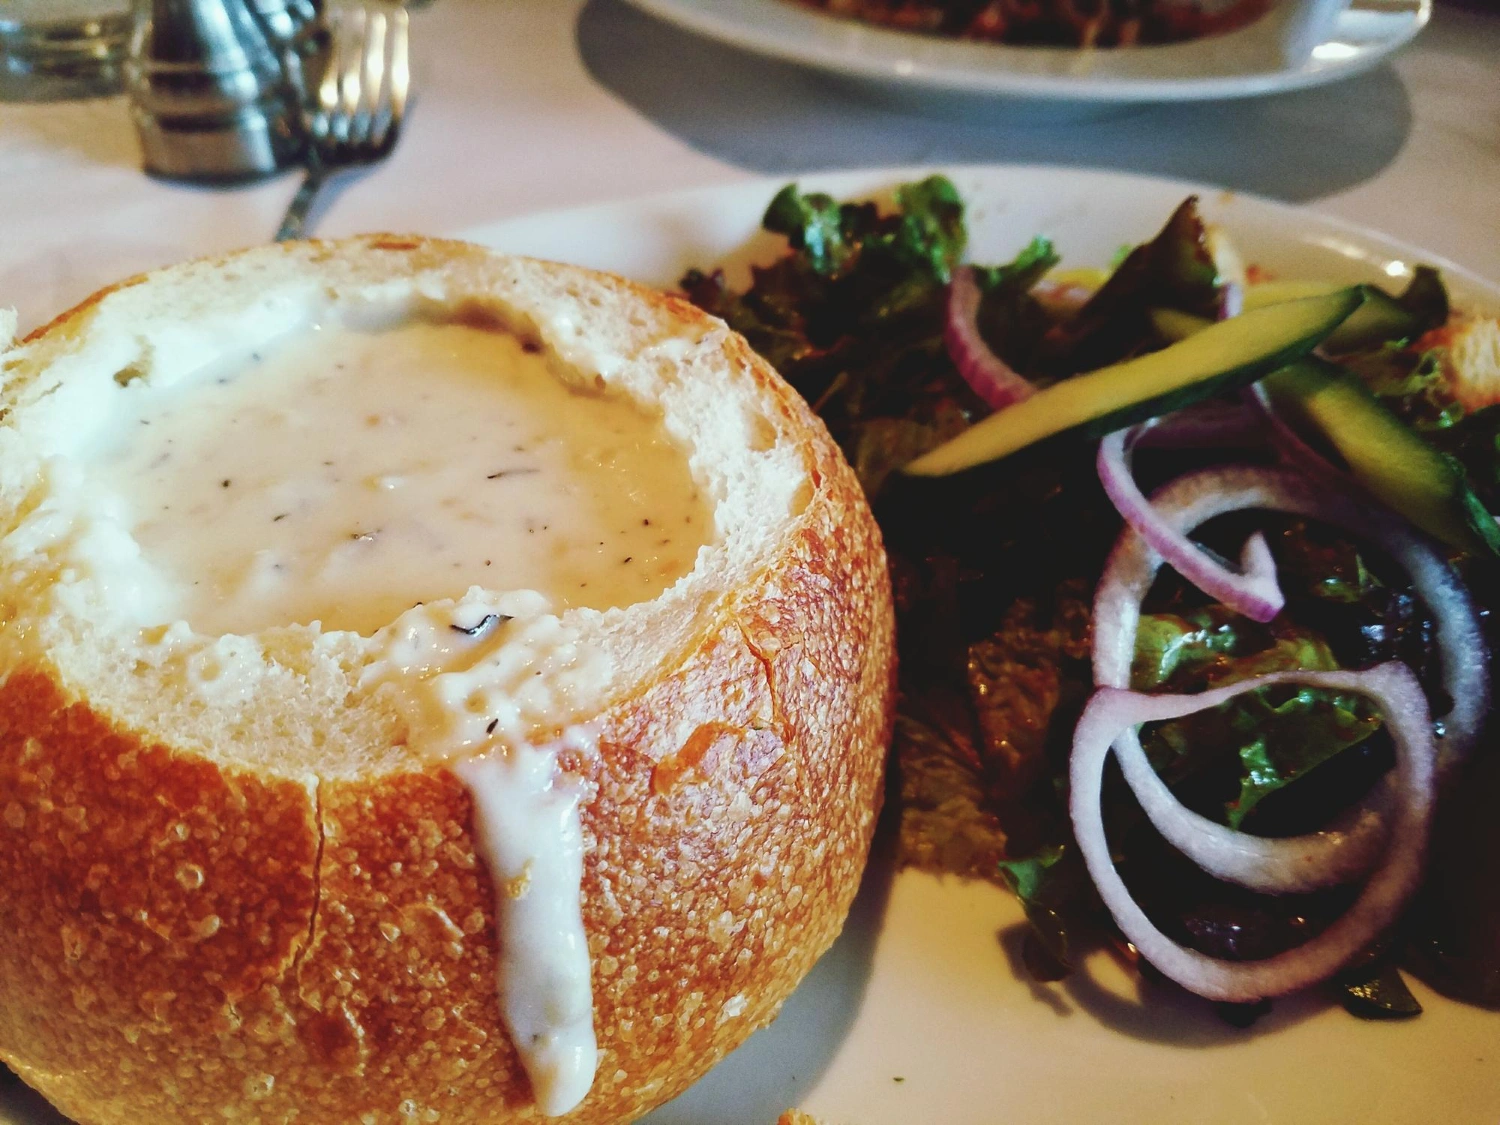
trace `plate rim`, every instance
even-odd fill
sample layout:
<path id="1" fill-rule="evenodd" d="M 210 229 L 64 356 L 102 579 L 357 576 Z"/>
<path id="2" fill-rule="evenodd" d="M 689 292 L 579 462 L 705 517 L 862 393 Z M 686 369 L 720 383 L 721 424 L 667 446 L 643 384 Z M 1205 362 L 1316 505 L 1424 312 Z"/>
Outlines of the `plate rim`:
<path id="1" fill-rule="evenodd" d="M 1135 187 L 1203 197 L 1216 196 L 1285 218 L 1291 226 L 1314 226 L 1349 239 L 1360 254 L 1339 250 L 1345 257 L 1371 262 L 1376 252 L 1387 262 L 1404 261 L 1431 265 L 1480 293 L 1500 311 L 1500 277 L 1491 278 L 1453 260 L 1381 230 L 1313 207 L 1207 182 L 1128 171 L 1042 163 L 950 162 L 912 165 L 836 167 L 809 172 L 752 176 L 722 183 L 637 193 L 585 204 L 528 211 L 486 223 L 466 226 L 453 232 L 452 237 L 492 246 L 510 230 L 539 223 L 609 217 L 612 212 L 642 208 L 676 211 L 692 210 L 724 194 L 764 195 L 766 202 L 780 188 L 790 182 L 838 195 L 878 189 L 858 186 L 881 181 L 890 186 L 939 174 L 955 179 L 976 178 L 986 183 L 1019 174 L 1047 179 L 1095 181 L 1099 187 Z"/>
<path id="2" fill-rule="evenodd" d="M 1086 77 L 1025 73 L 1001 68 L 978 70 L 965 66 L 922 64 L 902 55 L 901 45 L 922 43 L 941 56 L 946 43 L 938 39 L 878 26 L 856 26 L 860 39 L 876 45 L 874 50 L 837 50 L 829 41 L 836 29 L 802 38 L 781 34 L 759 22 L 714 10 L 711 0 L 623 0 L 636 9 L 692 33 L 755 54 L 855 80 L 878 83 L 909 94 L 924 90 L 938 93 L 1020 99 L 1041 102 L 1095 104 L 1218 100 L 1292 91 L 1340 81 L 1373 68 L 1414 39 L 1430 21 L 1434 0 L 1418 0 L 1399 31 L 1351 58 L 1331 60 L 1314 68 L 1305 64 L 1214 77 Z M 792 6 L 787 0 L 736 0 L 768 13 Z M 838 19 L 809 9 L 802 13 L 810 26 Z M 1037 51 L 1054 49 L 998 46 L 1001 51 Z"/>

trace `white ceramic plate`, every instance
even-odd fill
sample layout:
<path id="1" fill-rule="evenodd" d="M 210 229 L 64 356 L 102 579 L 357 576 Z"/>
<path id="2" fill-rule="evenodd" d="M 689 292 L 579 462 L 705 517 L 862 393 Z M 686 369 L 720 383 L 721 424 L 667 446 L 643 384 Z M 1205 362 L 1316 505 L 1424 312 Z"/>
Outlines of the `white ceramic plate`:
<path id="1" fill-rule="evenodd" d="M 958 94 L 1060 102 L 1104 104 L 1212 99 L 1260 95 L 1331 82 L 1364 71 L 1410 40 L 1428 21 L 1432 0 L 1351 0 L 1339 11 L 1339 0 L 1281 0 L 1269 15 L 1238 31 L 1188 43 L 1093 51 L 989 44 L 902 32 L 829 16 L 787 0 L 627 0 L 635 6 L 692 31 L 745 49 L 877 85 L 899 95 Z"/>
<path id="2" fill-rule="evenodd" d="M 1408 1024 L 1367 1023 L 1309 996 L 1283 1002 L 1248 1032 L 1228 1028 L 1204 1004 L 1166 988 L 1142 986 L 1106 956 L 1089 963 L 1088 974 L 1059 985 L 1032 985 L 1011 962 L 1023 919 L 1012 897 L 995 887 L 892 872 L 877 861 L 844 935 L 787 1004 L 778 1022 L 758 1034 L 685 1095 L 647 1118 L 648 1125 L 770 1125 L 781 1110 L 797 1104 L 830 1125 L 1417 1125 L 1493 1125 L 1500 1120 L 1500 1015 L 1451 1003 L 1412 982 L 1427 1012 Z M 1185 195 L 1197 191 L 1209 216 L 1225 224 L 1246 258 L 1282 275 L 1403 284 L 1415 262 L 1441 265 L 1460 306 L 1500 313 L 1500 285 L 1372 232 L 1292 207 L 1188 184 L 1109 173 L 1021 167 L 946 169 L 969 203 L 972 259 L 1006 261 L 1037 232 L 1053 237 L 1067 265 L 1105 265 L 1120 246 L 1151 236 Z M 741 280 L 748 262 L 775 257 L 780 241 L 758 233 L 759 217 L 782 180 L 762 181 L 520 219 L 468 232 L 469 237 L 512 251 L 591 265 L 670 286 L 687 266 L 730 263 Z M 801 185 L 843 197 L 876 194 L 931 170 L 905 169 L 802 177 Z"/>
<path id="3" fill-rule="evenodd" d="M 1013 963 L 1023 918 L 1011 896 L 989 885 L 891 872 L 889 860 L 877 855 L 844 934 L 786 1005 L 781 1015 L 683 1096 L 649 1116 L 647 1125 L 770 1125 L 787 1106 L 799 1105 L 830 1125 L 1380 1125 L 1494 1125 L 1500 1118 L 1500 1015 L 1448 1002 L 1413 982 L 1427 1013 L 1409 1023 L 1365 1023 L 1309 996 L 1278 1002 L 1272 1015 L 1243 1032 L 1224 1025 L 1205 1005 L 1169 988 L 1146 986 L 1103 955 L 1061 985 L 1032 985 Z M 1460 304 L 1500 313 L 1500 286 L 1382 236 L 1286 206 L 1184 184 L 1108 173 L 991 167 L 947 170 L 970 203 L 971 255 L 979 261 L 1005 261 L 1036 232 L 1053 236 L 1069 265 L 1103 265 L 1120 245 L 1151 235 L 1185 194 L 1198 189 L 1208 214 L 1227 225 L 1248 259 L 1287 276 L 1401 282 L 1416 261 L 1441 265 Z M 780 182 L 768 180 L 510 221 L 468 232 L 469 237 L 507 250 L 584 264 L 668 286 L 689 266 L 764 260 L 777 253 L 776 241 L 757 234 L 759 216 Z M 929 170 L 905 169 L 805 177 L 802 185 L 842 196 L 874 194 Z M 39 1099 L 14 1083 L 0 1085 L 0 1125 L 62 1125 Z"/>

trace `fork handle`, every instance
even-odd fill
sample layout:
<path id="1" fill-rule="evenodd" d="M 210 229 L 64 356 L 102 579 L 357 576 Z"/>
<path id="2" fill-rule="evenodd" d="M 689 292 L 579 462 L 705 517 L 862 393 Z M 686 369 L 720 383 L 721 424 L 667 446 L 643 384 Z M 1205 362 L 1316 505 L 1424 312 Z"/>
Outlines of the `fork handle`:
<path id="1" fill-rule="evenodd" d="M 274 241 L 281 242 L 304 237 L 307 216 L 317 195 L 327 178 L 326 170 L 318 161 L 309 161 L 306 174 L 291 202 L 275 235 Z"/>

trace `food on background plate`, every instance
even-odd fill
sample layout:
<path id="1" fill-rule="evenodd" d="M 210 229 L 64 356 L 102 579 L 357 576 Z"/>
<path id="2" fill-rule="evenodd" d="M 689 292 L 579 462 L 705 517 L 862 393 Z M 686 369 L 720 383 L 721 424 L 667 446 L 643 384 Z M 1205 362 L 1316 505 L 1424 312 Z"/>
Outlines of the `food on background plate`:
<path id="1" fill-rule="evenodd" d="M 1271 0 L 1228 0 L 1227 4 L 1194 0 L 984 0 L 794 0 L 834 15 L 862 20 L 895 29 L 990 42 L 1067 47 L 1123 47 L 1184 41 L 1235 30 L 1268 12 Z"/>
<path id="2" fill-rule="evenodd" d="M 1039 236 L 1003 266 L 967 265 L 963 200 L 937 176 L 896 189 L 894 211 L 786 188 L 769 204 L 764 225 L 790 245 L 738 292 L 717 272 L 690 271 L 681 282 L 690 298 L 737 329 L 815 406 L 861 476 L 885 534 L 897 593 L 900 685 L 893 767 L 905 863 L 1003 882 L 1017 893 L 1032 924 L 1024 957 L 1034 977 L 1055 980 L 1100 943 L 1216 1002 L 1231 1021 L 1254 1019 L 1267 998 L 1320 982 L 1357 1014 L 1386 1018 L 1417 1013 L 1402 968 L 1467 1002 L 1500 1007 L 1500 836 L 1487 810 L 1500 791 L 1500 761 L 1488 726 L 1500 500 L 1500 325 L 1485 315 L 1451 311 L 1441 277 L 1420 267 L 1402 292 L 1266 276 L 1186 200 L 1154 238 L 1122 254 L 1111 270 L 1061 269 L 1052 241 Z"/>
<path id="3" fill-rule="evenodd" d="M 86 1123 L 220 1120 L 625 1122 L 674 1095 L 766 1021 L 839 930 L 861 874 L 879 802 L 893 691 L 891 593 L 878 534 L 857 481 L 812 413 L 743 342 L 687 303 L 590 271 L 499 255 L 457 242 L 374 237 L 271 248 L 170 268 L 108 290 L 2 354 L 0 658 L 0 1056 L 62 1111 Z"/>

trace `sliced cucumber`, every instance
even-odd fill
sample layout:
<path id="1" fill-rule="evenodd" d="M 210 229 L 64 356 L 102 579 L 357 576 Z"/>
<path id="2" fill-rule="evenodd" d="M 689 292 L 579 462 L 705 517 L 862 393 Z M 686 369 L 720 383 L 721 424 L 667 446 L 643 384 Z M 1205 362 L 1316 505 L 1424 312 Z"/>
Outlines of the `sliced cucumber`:
<path id="1" fill-rule="evenodd" d="M 1464 470 L 1456 460 L 1434 449 L 1383 404 L 1355 374 L 1323 361 L 1306 358 L 1266 377 L 1262 384 L 1280 415 L 1301 427 L 1321 433 L 1343 459 L 1352 474 L 1372 495 L 1430 534 L 1455 547 L 1472 552 L 1500 554 L 1500 528 L 1470 488 Z"/>
<path id="2" fill-rule="evenodd" d="M 1148 314 L 1154 329 L 1162 339 L 1171 342 L 1181 341 L 1211 326 L 1215 321 L 1173 308 L 1163 307 L 1150 309 Z"/>
<path id="3" fill-rule="evenodd" d="M 1422 320 L 1382 289 L 1366 286 L 1367 299 L 1364 304 L 1331 334 L 1323 343 L 1324 351 L 1332 355 L 1344 354 L 1375 348 L 1389 342 L 1405 342 L 1416 337 L 1423 329 Z"/>
<path id="4" fill-rule="evenodd" d="M 1405 342 L 1421 334 L 1427 326 L 1423 319 L 1394 296 L 1375 286 L 1366 286 L 1367 301 L 1322 343 L 1324 351 L 1335 355 L 1370 349 L 1389 342 Z M 1250 311 L 1291 300 L 1324 295 L 1339 291 L 1342 287 L 1327 282 L 1311 281 L 1278 281 L 1249 286 L 1245 292 L 1244 310 Z"/>
<path id="5" fill-rule="evenodd" d="M 1279 280 L 1250 284 L 1245 288 L 1243 310 L 1248 311 L 1294 299 L 1326 295 L 1346 287 L 1333 282 L 1301 280 Z"/>
<path id="6" fill-rule="evenodd" d="M 1045 438 L 1076 429 L 1097 436 L 1195 402 L 1234 386 L 1244 385 L 1306 354 L 1360 306 L 1364 292 L 1357 287 L 1318 297 L 1286 302 L 1222 321 L 1160 351 L 1063 380 L 987 418 L 955 438 L 906 466 L 906 473 L 924 476 L 944 476 L 1001 458 Z"/>

